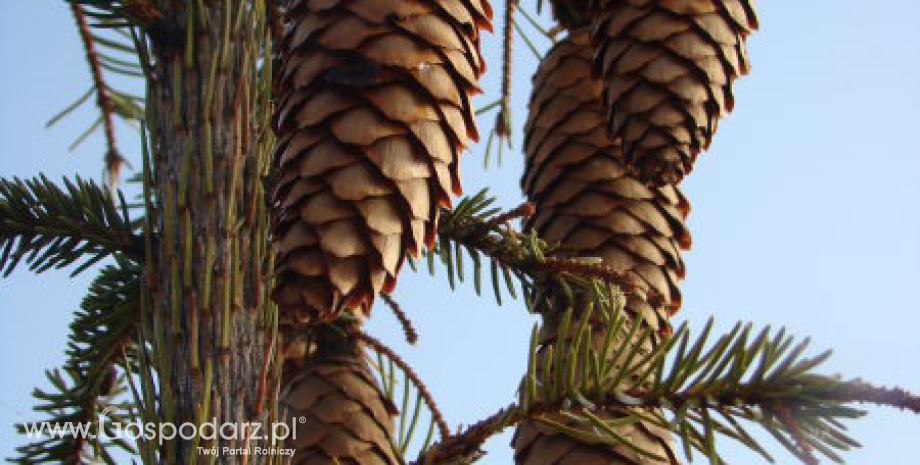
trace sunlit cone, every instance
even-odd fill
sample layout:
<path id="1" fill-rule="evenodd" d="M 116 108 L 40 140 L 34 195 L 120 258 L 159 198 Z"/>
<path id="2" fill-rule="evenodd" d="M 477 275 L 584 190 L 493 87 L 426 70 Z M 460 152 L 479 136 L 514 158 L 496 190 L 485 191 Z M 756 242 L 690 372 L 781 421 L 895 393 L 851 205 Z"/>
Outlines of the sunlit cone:
<path id="1" fill-rule="evenodd" d="M 731 110 L 734 104 L 732 85 L 736 78 L 748 72 L 750 67 L 745 50 L 745 38 L 758 26 L 751 0 L 596 0 L 591 39 L 595 49 L 594 72 L 604 83 L 603 99 L 608 109 L 608 128 L 612 136 L 622 138 L 627 162 L 637 167 L 641 180 L 657 185 L 677 182 L 690 172 L 699 152 L 709 146 L 720 117 Z"/>
<path id="2" fill-rule="evenodd" d="M 367 314 L 376 292 L 391 290 L 407 251 L 414 254 L 434 241 L 439 207 L 450 205 L 450 195 L 461 191 L 458 167 L 459 155 L 470 139 L 478 139 L 470 97 L 479 90 L 476 83 L 485 66 L 479 50 L 479 29 L 490 27 L 491 8 L 485 0 L 293 0 L 288 8 L 286 28 L 280 46 L 282 62 L 276 87 L 279 97 L 276 119 L 279 141 L 274 162 L 279 179 L 274 198 L 277 213 L 273 233 L 278 250 L 274 296 L 286 321 L 301 322 L 332 319 L 344 309 L 358 309 Z"/>
<path id="3" fill-rule="evenodd" d="M 283 416 L 293 430 L 283 446 L 297 450 L 289 464 L 330 464 L 393 465 L 401 463 L 394 454 L 392 438 L 394 408 L 381 392 L 364 358 L 364 350 L 354 341 L 338 336 L 331 332 L 320 336 L 319 351 L 308 358 L 298 373 L 289 375 L 281 394 L 280 402 L 284 410 Z"/>
<path id="4" fill-rule="evenodd" d="M 669 333 L 668 317 L 681 305 L 677 281 L 685 272 L 679 249 L 690 247 L 690 237 L 684 222 L 689 209 L 687 201 L 675 186 L 647 187 L 623 163 L 621 145 L 609 138 L 605 129 L 605 111 L 600 100 L 602 83 L 591 76 L 592 53 L 586 29 L 579 29 L 556 45 L 542 62 L 535 76 L 528 121 L 525 127 L 525 172 L 522 182 L 523 189 L 537 209 L 529 223 L 543 238 L 560 246 L 556 254 L 563 256 L 600 256 L 606 265 L 633 278 L 638 293 L 628 294 L 625 309 L 634 318 L 640 314 L 661 336 Z M 551 464 L 640 463 L 635 451 L 623 445 L 591 444 L 574 439 L 550 427 L 529 420 L 518 428 L 513 442 L 517 464 Z M 641 463 L 667 463 L 672 453 L 668 432 L 644 421 L 618 429 L 618 434 L 632 438 L 636 444 L 662 458 Z M 540 343 L 548 343 L 559 337 L 556 321 L 559 315 L 544 315 L 545 321 Z M 623 415 L 613 410 L 601 413 L 606 419 Z"/>
<path id="5" fill-rule="evenodd" d="M 622 151 L 619 142 L 611 141 L 604 131 L 604 111 L 599 100 L 601 84 L 590 76 L 591 51 L 587 43 L 587 33 L 583 29 L 571 33 L 570 37 L 556 45 L 543 61 L 535 76 L 529 115 L 525 128 L 525 172 L 521 182 L 524 192 L 536 206 L 536 212 L 529 224 L 547 241 L 559 243 L 561 254 L 600 257 L 615 270 L 632 276 L 637 284 L 650 295 L 659 296 L 671 314 L 679 308 L 681 300 L 677 282 L 685 273 L 679 250 L 690 246 L 690 236 L 684 221 L 689 211 L 688 201 L 676 186 L 649 187 L 641 183 L 633 172 L 622 163 Z M 647 322 L 665 321 L 669 315 L 642 312 Z"/>

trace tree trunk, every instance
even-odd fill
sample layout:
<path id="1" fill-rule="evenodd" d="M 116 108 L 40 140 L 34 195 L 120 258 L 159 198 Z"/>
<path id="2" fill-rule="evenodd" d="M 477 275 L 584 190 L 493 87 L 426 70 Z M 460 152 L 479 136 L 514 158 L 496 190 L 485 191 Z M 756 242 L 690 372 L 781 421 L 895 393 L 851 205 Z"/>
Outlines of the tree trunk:
<path id="1" fill-rule="evenodd" d="M 623 309 L 631 321 L 640 316 L 663 338 L 670 332 L 668 318 L 680 305 L 677 281 L 685 269 L 678 250 L 689 246 L 689 235 L 683 222 L 689 208 L 685 198 L 675 187 L 650 188 L 644 185 L 624 164 L 621 145 L 606 136 L 605 112 L 600 102 L 601 84 L 591 76 L 591 52 L 586 28 L 574 30 L 551 50 L 537 71 L 525 133 L 526 166 L 522 186 L 538 212 L 529 223 L 546 240 L 560 244 L 558 255 L 601 257 L 606 265 L 635 279 L 637 289 L 629 289 Z M 578 465 L 603 464 L 674 463 L 676 455 L 668 432 L 644 421 L 617 428 L 617 433 L 654 457 L 640 455 L 633 449 L 622 444 L 587 443 L 535 421 L 525 421 L 519 427 L 513 440 L 516 462 L 523 465 L 565 464 Z M 538 356 L 545 356 L 545 346 L 558 338 L 574 338 L 575 328 L 568 334 L 559 334 L 561 315 L 552 310 L 543 309 L 544 324 Z M 629 415 L 626 409 L 594 412 L 601 419 L 612 419 Z M 578 428 L 584 428 L 561 416 L 554 416 L 553 420 Z M 637 342 L 615 339 L 613 353 L 621 346 Z M 591 345 L 595 351 L 602 350 L 603 340 L 594 340 Z M 647 353 L 654 349 L 648 341 L 640 350 Z M 594 324 L 605 327 L 598 315 Z M 612 353 L 601 353 L 600 357 L 610 359 Z"/>
<path id="2" fill-rule="evenodd" d="M 205 459 L 195 447 L 217 448 L 219 463 L 259 463 L 260 457 L 224 453 L 224 446 L 233 449 L 268 445 L 249 440 L 243 422 L 267 422 L 275 378 L 266 375 L 276 321 L 265 278 L 269 264 L 267 204 L 262 181 L 270 162 L 270 58 L 264 1 L 186 2 L 160 0 L 156 6 L 163 15 L 156 41 L 151 50 L 152 76 L 148 83 L 148 132 L 151 152 L 153 205 L 149 220 L 159 240 L 148 245 L 148 279 L 153 352 L 160 392 L 158 418 L 172 424 L 213 422 L 219 427 L 226 423 L 236 424 L 239 431 L 232 439 L 176 439 L 165 442 L 160 451 L 160 461 L 173 464 Z"/>

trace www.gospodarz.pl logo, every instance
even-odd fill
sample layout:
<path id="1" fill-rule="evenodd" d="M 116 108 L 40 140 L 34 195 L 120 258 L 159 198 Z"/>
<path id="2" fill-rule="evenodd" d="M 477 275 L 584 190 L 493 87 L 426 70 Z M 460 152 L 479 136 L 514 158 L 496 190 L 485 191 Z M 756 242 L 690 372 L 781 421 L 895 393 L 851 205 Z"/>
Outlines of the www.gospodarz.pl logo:
<path id="1" fill-rule="evenodd" d="M 117 406 L 109 406 L 99 412 L 95 422 L 58 422 L 22 423 L 25 433 L 30 439 L 44 437 L 58 438 L 67 437 L 77 437 L 103 441 L 118 439 L 154 441 L 161 445 L 166 441 L 175 439 L 212 441 L 219 439 L 226 441 L 247 441 L 251 444 L 258 441 L 267 440 L 272 444 L 288 439 L 296 439 L 296 429 L 290 425 L 307 422 L 305 417 L 292 417 L 290 422 L 274 422 L 267 425 L 259 422 L 245 422 L 241 423 L 227 422 L 218 424 L 216 418 L 200 423 L 185 422 L 178 425 L 171 422 L 153 422 L 123 421 L 124 416 L 117 415 L 121 408 Z"/>

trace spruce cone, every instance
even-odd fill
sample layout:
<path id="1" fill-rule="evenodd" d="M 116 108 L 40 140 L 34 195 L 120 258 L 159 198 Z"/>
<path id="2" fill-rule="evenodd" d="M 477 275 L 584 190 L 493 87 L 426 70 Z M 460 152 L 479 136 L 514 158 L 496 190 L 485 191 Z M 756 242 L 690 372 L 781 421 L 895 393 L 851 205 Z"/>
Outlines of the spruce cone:
<path id="1" fill-rule="evenodd" d="M 622 138 L 627 162 L 637 167 L 641 180 L 656 185 L 677 183 L 690 171 L 699 152 L 708 147 L 716 130 L 719 118 L 733 108 L 732 84 L 736 78 L 748 72 L 750 67 L 745 50 L 745 38 L 758 26 L 751 0 L 596 0 L 592 36 L 595 52 L 594 73 L 604 81 L 603 99 L 608 109 L 608 128 L 612 137 Z"/>
<path id="2" fill-rule="evenodd" d="M 395 465 L 400 463 L 393 450 L 392 439 L 394 407 L 381 392 L 364 359 L 363 350 L 356 342 L 331 334 L 319 341 L 320 352 L 308 359 L 300 372 L 289 377 L 281 394 L 281 405 L 286 408 L 284 419 L 288 421 L 292 434 L 285 442 L 285 446 L 296 450 L 291 464 L 330 464 Z"/>
<path id="3" fill-rule="evenodd" d="M 592 55 L 587 29 L 579 29 L 554 47 L 542 62 L 535 76 L 528 121 L 525 127 L 525 172 L 522 182 L 524 191 L 536 206 L 536 214 L 529 222 L 541 237 L 560 244 L 559 255 L 601 257 L 606 265 L 635 278 L 637 289 L 660 296 L 661 305 L 650 305 L 641 292 L 628 294 L 625 310 L 635 317 L 639 313 L 663 336 L 671 330 L 667 318 L 681 305 L 677 281 L 685 272 L 679 250 L 690 246 L 690 237 L 684 222 L 689 209 L 687 201 L 675 186 L 647 187 L 624 164 L 620 143 L 608 138 L 605 128 L 605 113 L 600 100 L 602 84 L 591 76 Z M 584 443 L 536 422 L 527 421 L 518 428 L 513 443 L 517 464 L 548 464 L 641 463 L 635 451 L 620 445 Z M 666 463 L 673 456 L 667 432 L 645 421 L 617 429 L 620 434 L 630 437 L 641 447 L 660 456 L 661 460 L 647 463 Z M 541 345 L 571 335 L 558 335 L 557 315 L 545 314 Z M 596 413 L 606 418 L 614 418 L 624 413 L 605 411 Z M 594 341 L 598 351 L 602 341 Z M 563 416 L 555 421 L 567 422 Z"/>
<path id="4" fill-rule="evenodd" d="M 360 308 L 366 315 L 377 292 L 392 290 L 407 250 L 414 254 L 434 240 L 439 207 L 450 205 L 450 195 L 461 191 L 458 169 L 459 156 L 469 138 L 478 139 L 470 96 L 479 91 L 476 82 L 485 67 L 479 48 L 479 28 L 490 28 L 491 10 L 486 0 L 293 0 L 288 8 L 286 29 L 280 46 L 282 62 L 275 87 L 280 96 L 276 119 L 279 141 L 274 161 L 280 181 L 273 196 L 277 213 L 273 233 L 278 249 L 274 296 L 287 323 L 332 319 L 343 310 Z"/>
<path id="5" fill-rule="evenodd" d="M 525 127 L 525 146 L 526 162 L 522 188 L 537 210 L 529 223 L 543 239 L 560 244 L 559 254 L 600 257 L 617 271 L 631 275 L 642 290 L 661 297 L 666 308 L 672 313 L 679 308 L 681 299 L 677 282 L 684 274 L 684 265 L 678 250 L 690 247 L 690 235 L 684 222 L 689 210 L 689 203 L 676 186 L 648 187 L 642 184 L 631 170 L 622 164 L 623 154 L 619 142 L 610 140 L 605 131 L 604 112 L 600 102 L 601 83 L 590 75 L 591 50 L 587 42 L 587 32 L 583 29 L 571 32 L 570 37 L 558 43 L 542 62 L 535 76 L 528 120 Z M 669 314 L 646 314 L 646 321 L 664 323 Z"/>

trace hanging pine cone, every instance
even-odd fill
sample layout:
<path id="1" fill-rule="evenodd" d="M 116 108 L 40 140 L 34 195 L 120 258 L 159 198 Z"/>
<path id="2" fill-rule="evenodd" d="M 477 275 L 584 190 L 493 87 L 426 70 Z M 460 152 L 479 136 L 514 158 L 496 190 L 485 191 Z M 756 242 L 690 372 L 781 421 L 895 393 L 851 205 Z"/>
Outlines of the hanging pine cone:
<path id="1" fill-rule="evenodd" d="M 745 38 L 758 26 L 751 0 L 595 0 L 592 40 L 595 50 L 594 73 L 604 81 L 603 99 L 608 109 L 608 129 L 612 137 L 622 138 L 626 160 L 637 168 L 641 179 L 655 185 L 678 183 L 690 170 L 699 152 L 708 147 L 716 130 L 719 118 L 733 108 L 732 84 L 736 78 L 748 72 L 750 68 L 745 50 Z"/>
<path id="2" fill-rule="evenodd" d="M 439 207 L 450 205 L 450 194 L 460 194 L 458 159 L 469 138 L 478 139 L 470 97 L 479 90 L 476 83 L 485 66 L 479 50 L 479 28 L 490 28 L 491 8 L 485 0 L 292 0 L 287 12 L 287 24 L 280 46 L 282 64 L 278 72 L 279 103 L 276 120 L 279 142 L 274 160 L 279 182 L 274 196 L 277 218 L 272 232 L 278 249 L 275 296 L 285 320 L 300 322 L 332 319 L 343 310 L 360 308 L 367 315 L 376 292 L 391 290 L 407 251 L 414 254 L 434 241 Z"/>
<path id="3" fill-rule="evenodd" d="M 558 256 L 600 256 L 606 265 L 633 277 L 638 288 L 660 297 L 660 304 L 653 305 L 640 294 L 628 294 L 625 310 L 634 317 L 640 315 L 662 335 L 669 333 L 668 317 L 681 305 L 677 281 L 685 272 L 679 249 L 690 247 L 690 237 L 684 222 L 689 209 L 686 199 L 675 186 L 650 187 L 642 183 L 623 163 L 622 149 L 618 141 L 612 141 L 606 133 L 605 112 L 600 100 L 602 84 L 591 76 L 592 51 L 585 28 L 569 32 L 570 36 L 556 44 L 543 61 L 535 75 L 529 115 L 525 128 L 525 172 L 521 186 L 537 210 L 529 223 L 544 239 L 559 244 Z M 518 428 L 513 443 L 517 464 L 574 465 L 651 463 L 666 464 L 672 454 L 668 432 L 645 421 L 618 428 L 618 434 L 632 438 L 636 445 L 662 458 L 641 463 L 635 451 L 623 445 L 590 444 L 570 437 L 553 428 L 528 420 Z M 539 343 L 545 344 L 570 335 L 558 334 L 558 315 L 544 313 L 544 324 Z M 612 419 L 625 414 L 611 410 L 599 413 L 602 417 Z M 561 417 L 553 419 L 577 428 L 581 427 Z M 542 345 L 538 356 L 545 356 Z"/>
<path id="4" fill-rule="evenodd" d="M 358 464 L 395 465 L 401 463 L 394 452 L 392 439 L 393 427 L 392 415 L 397 413 L 395 407 L 382 393 L 367 365 L 362 347 L 355 341 L 331 330 L 327 329 L 317 334 L 318 352 L 308 357 L 300 371 L 290 375 L 280 396 L 280 405 L 286 409 L 282 417 L 289 422 L 292 436 L 286 441 L 285 446 L 296 450 L 291 464 Z"/>
<path id="5" fill-rule="evenodd" d="M 547 241 L 560 243 L 560 254 L 600 257 L 617 271 L 632 275 L 642 288 L 659 297 L 672 312 L 681 306 L 677 281 L 685 272 L 679 249 L 690 247 L 690 236 L 684 221 L 690 209 L 687 201 L 676 186 L 647 187 L 622 162 L 622 150 L 618 141 L 612 142 L 605 132 L 604 111 L 599 100 L 602 85 L 590 75 L 591 52 L 585 30 L 571 32 L 570 37 L 556 45 L 543 61 L 536 73 L 528 120 L 525 127 L 525 173 L 522 179 L 522 187 L 529 200 L 536 204 L 536 212 L 529 224 Z"/>

